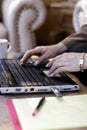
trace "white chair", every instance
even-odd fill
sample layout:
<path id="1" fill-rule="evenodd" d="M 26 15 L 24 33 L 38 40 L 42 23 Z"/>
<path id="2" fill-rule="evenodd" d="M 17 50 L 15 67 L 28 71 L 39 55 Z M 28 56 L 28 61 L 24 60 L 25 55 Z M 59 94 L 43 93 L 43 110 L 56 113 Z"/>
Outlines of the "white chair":
<path id="1" fill-rule="evenodd" d="M 78 31 L 82 25 L 87 24 L 87 0 L 81 0 L 77 2 L 74 9 L 73 14 L 73 25 L 74 27 L 76 32 L 78 32 Z"/>
<path id="2" fill-rule="evenodd" d="M 44 23 L 46 16 L 46 9 L 44 4 L 42 0 L 3 0 L 2 5 L 2 9 L 3 21 L 8 33 L 8 38 L 12 45 L 12 51 L 15 52 L 25 52 L 27 50 L 32 48 L 36 46 L 35 31 Z"/>

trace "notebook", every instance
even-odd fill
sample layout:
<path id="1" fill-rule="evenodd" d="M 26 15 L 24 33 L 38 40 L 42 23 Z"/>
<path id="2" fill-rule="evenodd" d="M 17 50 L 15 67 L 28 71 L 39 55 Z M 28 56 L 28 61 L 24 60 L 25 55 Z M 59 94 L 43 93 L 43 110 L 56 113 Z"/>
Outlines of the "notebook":
<path id="1" fill-rule="evenodd" d="M 57 77 L 51 77 L 47 76 L 48 68 L 44 67 L 37 67 L 29 61 L 24 65 L 20 65 L 20 61 L 16 59 L 1 59 L 0 62 L 0 91 L 2 94 L 17 93 L 40 93 L 49 92 L 53 92 L 57 95 L 59 95 L 59 92 L 66 91 L 78 91 L 80 86 L 73 81 L 64 73 L 58 74 Z"/>
<path id="2" fill-rule="evenodd" d="M 32 116 L 32 114 L 37 105 L 39 100 L 40 100 L 40 96 L 39 98 L 33 98 L 11 99 L 7 99 L 6 101 L 8 108 L 9 112 L 14 128 L 14 130 L 64 130 L 82 128 L 87 128 L 87 95 L 74 95 L 72 96 L 64 96 L 61 98 L 51 97 L 47 97 L 46 96 L 45 101 L 38 113 L 37 112 L 36 116 Z"/>

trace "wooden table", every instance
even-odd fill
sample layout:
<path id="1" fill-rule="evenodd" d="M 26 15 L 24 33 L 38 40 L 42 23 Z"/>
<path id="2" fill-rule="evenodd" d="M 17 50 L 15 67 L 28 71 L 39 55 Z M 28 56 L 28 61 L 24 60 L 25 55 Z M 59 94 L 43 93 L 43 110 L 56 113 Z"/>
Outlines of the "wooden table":
<path id="1" fill-rule="evenodd" d="M 42 94 L 37 94 L 39 95 L 35 94 L 28 94 L 26 95 L 0 95 L 0 130 L 13 130 L 12 122 L 11 122 L 8 112 L 6 104 L 6 102 L 5 102 L 7 98 L 21 98 L 25 97 L 25 98 L 29 97 L 33 97 L 42 96 Z M 87 93 L 87 86 L 82 85 L 78 80 L 79 79 L 76 79 L 73 75 L 69 74 L 69 76 L 77 82 L 80 86 L 80 91 L 78 92 L 64 93 L 64 96 L 68 95 L 72 95 L 85 94 Z M 82 129 L 71 129 L 74 130 L 87 130 L 87 128 L 82 128 L 84 129 L 80 128 Z M 45 96 L 55 96 L 52 94 L 45 94 Z"/>

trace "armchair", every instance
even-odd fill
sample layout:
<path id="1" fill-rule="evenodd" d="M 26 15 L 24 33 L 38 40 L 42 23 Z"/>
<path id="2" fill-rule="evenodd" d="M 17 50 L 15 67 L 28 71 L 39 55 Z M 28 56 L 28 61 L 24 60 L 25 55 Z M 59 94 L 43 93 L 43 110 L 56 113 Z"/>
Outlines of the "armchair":
<path id="1" fill-rule="evenodd" d="M 12 51 L 15 52 L 24 52 L 29 49 L 30 49 L 36 46 L 35 31 L 44 23 L 46 16 L 46 9 L 44 3 L 43 4 L 42 0 L 3 0 L 2 5 L 2 9 L 3 21 L 4 25 L 7 30 L 8 34 L 8 38 L 12 45 Z"/>
<path id="2" fill-rule="evenodd" d="M 81 0 L 77 2 L 74 9 L 73 14 L 73 25 L 76 32 L 77 32 L 82 25 L 87 24 L 87 1 L 85 0 Z"/>

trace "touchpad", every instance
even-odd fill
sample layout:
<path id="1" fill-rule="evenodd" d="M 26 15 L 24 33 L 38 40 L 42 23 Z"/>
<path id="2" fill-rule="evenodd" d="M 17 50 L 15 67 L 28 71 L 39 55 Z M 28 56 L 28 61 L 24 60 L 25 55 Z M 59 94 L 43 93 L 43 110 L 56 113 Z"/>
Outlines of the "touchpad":
<path id="1" fill-rule="evenodd" d="M 43 70 L 43 73 L 48 77 L 61 77 L 61 74 L 58 74 L 54 76 L 50 76 L 49 74 L 49 70 Z"/>

